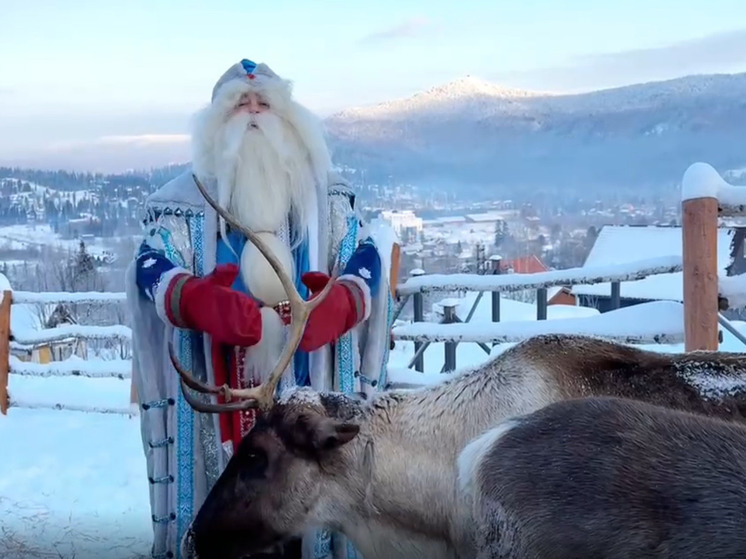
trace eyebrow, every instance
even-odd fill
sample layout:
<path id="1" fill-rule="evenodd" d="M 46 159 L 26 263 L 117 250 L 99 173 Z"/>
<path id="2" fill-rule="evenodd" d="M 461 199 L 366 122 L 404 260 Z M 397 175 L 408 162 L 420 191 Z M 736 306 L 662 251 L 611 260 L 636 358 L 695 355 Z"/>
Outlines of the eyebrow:
<path id="1" fill-rule="evenodd" d="M 269 105 L 269 101 L 260 93 L 256 92 L 254 92 L 257 96 L 259 102 L 262 103 Z M 238 103 L 244 102 L 248 100 L 249 93 L 247 92 L 248 93 L 244 93 L 238 98 Z"/>

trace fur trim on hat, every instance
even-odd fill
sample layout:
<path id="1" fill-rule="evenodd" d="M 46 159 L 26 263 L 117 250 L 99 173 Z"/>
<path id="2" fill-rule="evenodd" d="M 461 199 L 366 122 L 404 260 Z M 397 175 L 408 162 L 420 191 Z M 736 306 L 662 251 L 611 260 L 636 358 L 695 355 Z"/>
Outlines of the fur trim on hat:
<path id="1" fill-rule="evenodd" d="M 206 178 L 215 178 L 214 160 L 214 136 L 225 122 L 230 112 L 238 103 L 242 95 L 252 91 L 257 92 L 270 106 L 269 110 L 276 114 L 295 128 L 309 153 L 315 177 L 319 184 L 326 184 L 328 174 L 332 168 L 331 158 L 325 139 L 322 121 L 292 98 L 292 82 L 278 76 L 265 64 L 258 64 L 251 79 L 239 62 L 224 73 L 214 87 L 212 102 L 195 115 L 192 126 L 192 168 L 197 175 Z"/>

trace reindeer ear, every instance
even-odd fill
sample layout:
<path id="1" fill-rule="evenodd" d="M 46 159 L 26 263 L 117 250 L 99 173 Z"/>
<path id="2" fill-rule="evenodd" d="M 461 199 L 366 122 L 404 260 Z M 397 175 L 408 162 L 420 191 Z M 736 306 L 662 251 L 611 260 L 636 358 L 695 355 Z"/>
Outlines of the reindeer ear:
<path id="1" fill-rule="evenodd" d="M 313 431 L 312 443 L 314 448 L 319 451 L 326 451 L 334 449 L 348 443 L 358 435 L 360 428 L 358 425 L 341 421 L 336 419 L 325 418 L 315 424 Z"/>
<path id="2" fill-rule="evenodd" d="M 298 416 L 295 421 L 288 425 L 284 433 L 285 440 L 297 449 L 314 455 L 338 448 L 348 443 L 358 435 L 360 429 L 358 425 L 322 415 L 317 413 L 305 413 Z"/>

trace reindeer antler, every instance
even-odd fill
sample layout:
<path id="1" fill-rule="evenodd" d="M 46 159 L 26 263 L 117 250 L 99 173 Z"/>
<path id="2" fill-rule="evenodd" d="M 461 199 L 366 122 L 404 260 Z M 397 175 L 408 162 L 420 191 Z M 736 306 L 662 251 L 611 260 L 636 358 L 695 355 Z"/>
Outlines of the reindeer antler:
<path id="1" fill-rule="evenodd" d="M 242 232 L 257 248 L 262 253 L 276 273 L 287 295 L 291 313 L 290 332 L 287 343 L 275 366 L 264 383 L 257 387 L 248 389 L 233 389 L 225 385 L 221 387 L 208 385 L 196 379 L 180 365 L 173 349 L 173 343 L 169 339 L 169 352 L 171 360 L 182 381 L 182 390 L 187 401 L 194 410 L 211 413 L 224 412 L 257 408 L 266 411 L 272 407 L 276 388 L 285 370 L 289 364 L 302 338 L 305 326 L 311 313 L 328 295 L 338 274 L 338 270 L 336 266 L 328 283 L 318 295 L 309 301 L 304 300 L 293 281 L 276 256 L 255 232 L 243 226 L 211 197 L 197 177 L 192 175 L 197 187 L 208 202 L 222 218 L 234 228 Z M 189 395 L 184 384 L 201 393 L 216 394 L 223 394 L 227 400 L 234 399 L 243 401 L 221 404 L 209 404 L 201 402 Z"/>

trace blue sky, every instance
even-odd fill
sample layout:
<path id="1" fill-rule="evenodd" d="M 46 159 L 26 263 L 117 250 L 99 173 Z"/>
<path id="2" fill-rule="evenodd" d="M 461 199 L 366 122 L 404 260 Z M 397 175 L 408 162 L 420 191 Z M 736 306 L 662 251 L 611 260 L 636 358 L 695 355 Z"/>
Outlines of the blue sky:
<path id="1" fill-rule="evenodd" d="M 486 0 L 380 0 L 364 2 L 333 0 L 235 0 L 130 0 L 126 2 L 81 0 L 0 0 L 0 161 L 109 136 L 184 134 L 189 115 L 207 101 L 216 78 L 231 64 L 244 57 L 268 63 L 275 71 L 294 80 L 297 98 L 324 115 L 345 107 L 405 96 L 468 74 L 513 87 L 573 91 L 594 89 L 697 73 L 746 71 L 746 3 L 742 0 Z"/>

